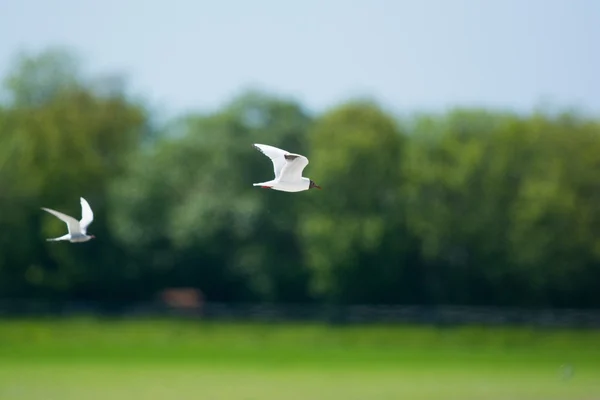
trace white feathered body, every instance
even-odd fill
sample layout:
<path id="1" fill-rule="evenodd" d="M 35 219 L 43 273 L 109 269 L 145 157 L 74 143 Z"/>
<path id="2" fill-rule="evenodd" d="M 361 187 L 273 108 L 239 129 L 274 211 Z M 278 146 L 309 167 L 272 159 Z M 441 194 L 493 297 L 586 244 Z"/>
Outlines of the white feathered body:
<path id="1" fill-rule="evenodd" d="M 92 211 L 87 201 L 81 197 L 80 200 L 82 211 L 82 219 L 79 221 L 72 217 L 61 212 L 51 209 L 42 207 L 42 209 L 52 214 L 61 220 L 67 225 L 68 233 L 60 237 L 47 239 L 47 241 L 68 241 L 72 243 L 77 243 L 86 242 L 95 237 L 87 234 L 87 227 L 93 222 L 94 216 Z"/>
<path id="2" fill-rule="evenodd" d="M 282 191 L 287 192 L 298 192 L 308 190 L 310 186 L 310 179 L 303 177 L 301 177 L 299 181 L 288 182 L 288 181 L 276 179 L 271 181 L 260 183 L 255 183 L 254 186 L 262 186 L 269 187 L 274 190 Z"/>
<path id="3" fill-rule="evenodd" d="M 272 146 L 261 144 L 253 144 L 256 148 L 270 159 L 273 163 L 274 179 L 269 181 L 254 184 L 254 186 L 258 186 L 286 192 L 298 192 L 307 190 L 311 188 L 311 179 L 302 176 L 302 172 L 309 162 L 307 158 L 301 155 L 292 153 Z"/>

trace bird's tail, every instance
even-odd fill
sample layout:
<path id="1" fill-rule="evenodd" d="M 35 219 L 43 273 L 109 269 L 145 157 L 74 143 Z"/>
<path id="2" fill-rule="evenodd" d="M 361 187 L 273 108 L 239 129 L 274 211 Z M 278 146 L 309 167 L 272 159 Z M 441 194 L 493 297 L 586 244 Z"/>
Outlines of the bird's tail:
<path id="1" fill-rule="evenodd" d="M 60 237 L 52 238 L 45 239 L 47 240 L 45 241 L 56 241 L 69 240 L 71 235 L 67 234 Z"/>
<path id="2" fill-rule="evenodd" d="M 274 186 L 275 182 L 272 180 L 270 181 L 258 183 L 254 183 L 253 186 Z"/>

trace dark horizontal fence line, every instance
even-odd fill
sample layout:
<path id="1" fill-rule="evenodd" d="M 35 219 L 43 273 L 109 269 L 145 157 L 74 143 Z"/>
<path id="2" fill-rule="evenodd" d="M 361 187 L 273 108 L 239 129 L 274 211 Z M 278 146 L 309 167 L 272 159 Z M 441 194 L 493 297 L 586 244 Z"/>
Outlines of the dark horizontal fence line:
<path id="1" fill-rule="evenodd" d="M 69 302 L 63 303 L 42 301 L 0 300 L 0 318 L 29 317 L 65 317 L 88 316 L 125 318 L 182 317 L 201 320 L 224 321 L 289 322 L 319 322 L 333 324 L 350 324 L 381 323 L 449 326 L 474 325 L 495 326 L 525 326 L 559 328 L 600 328 L 600 310 L 584 310 L 552 309 L 536 310 L 520 308 L 466 307 L 452 306 L 406 306 L 372 305 L 334 306 L 312 305 L 205 303 L 195 307 L 179 307 L 169 306 L 159 302 L 150 302 L 127 305 L 112 303 Z"/>

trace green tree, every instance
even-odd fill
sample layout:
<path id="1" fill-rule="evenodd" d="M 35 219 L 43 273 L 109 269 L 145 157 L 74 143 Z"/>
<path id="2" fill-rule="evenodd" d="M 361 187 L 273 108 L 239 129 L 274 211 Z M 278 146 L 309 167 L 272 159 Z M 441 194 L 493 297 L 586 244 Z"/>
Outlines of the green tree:
<path id="1" fill-rule="evenodd" d="M 427 116 L 417 119 L 406 161 L 407 181 L 405 187 L 410 228 L 420 240 L 430 296 L 438 303 L 485 305 L 520 305 L 575 304 L 563 295 L 561 303 L 556 297 L 567 281 L 565 276 L 592 266 L 593 229 L 596 214 L 582 204 L 588 204 L 597 169 L 594 153 L 599 137 L 590 124 L 568 118 L 569 123 L 540 116 L 524 117 L 479 111 L 459 111 L 437 118 Z M 587 192 L 572 190 L 581 181 Z M 575 286 L 567 283 L 569 296 L 573 298 Z M 574 218 L 576 214 L 595 216 L 591 219 Z"/>
<path id="2" fill-rule="evenodd" d="M 400 162 L 405 141 L 395 120 L 376 105 L 368 102 L 351 102 L 331 110 L 319 118 L 309 135 L 311 168 L 309 173 L 312 179 L 324 187 L 322 192 L 312 193 L 313 199 L 310 205 L 303 208 L 301 224 L 305 254 L 312 272 L 312 288 L 317 295 L 330 302 L 339 303 L 364 302 L 395 302 L 414 293 L 402 283 L 403 276 L 410 268 L 410 240 L 407 236 L 404 221 L 403 204 L 400 194 L 402 171 Z"/>
<path id="3" fill-rule="evenodd" d="M 109 181 L 121 173 L 127 156 L 136 148 L 146 129 L 146 111 L 119 94 L 101 96 L 90 89 L 82 78 L 78 78 L 72 56 L 61 51 L 48 51 L 26 58 L 21 58 L 14 71 L 10 72 L 7 87 L 11 100 L 6 108 L 0 130 L 1 163 L 0 182 L 9 183 L 4 200 L 10 234 L 3 237 L 2 268 L 0 293 L 13 296 L 49 292 L 65 293 L 99 291 L 111 269 L 117 268 L 119 259 L 103 216 L 106 212 L 105 192 Z M 64 233 L 65 224 L 40 210 L 41 206 L 55 208 L 75 216 L 80 215 L 79 196 L 87 197 L 98 217 L 90 228 L 99 238 L 94 246 L 67 246 L 45 242 L 44 238 Z"/>
<path id="4" fill-rule="evenodd" d="M 166 286 L 197 286 L 204 291 L 208 301 L 238 301 L 429 304 L 600 307 L 596 284 L 600 278 L 600 121 L 574 113 L 521 115 L 474 109 L 458 109 L 443 115 L 424 114 L 399 122 L 373 102 L 351 101 L 313 118 L 295 101 L 258 92 L 245 92 L 212 114 L 184 114 L 157 130 L 153 112 L 127 95 L 124 81 L 117 75 L 87 76 L 75 54 L 58 48 L 17 57 L 4 82 L 3 102 L 0 112 L 0 298 L 29 297 L 112 300 L 148 299 Z M 270 160 L 251 147 L 255 143 L 269 144 L 308 156 L 310 163 L 303 173 L 324 189 L 293 194 L 255 188 L 252 183 L 268 180 L 274 174 Z M 79 195 L 89 200 L 97 217 L 90 229 L 98 238 L 87 244 L 46 243 L 45 238 L 63 234 L 66 226 L 39 208 L 45 206 L 79 216 Z"/>
<path id="5" fill-rule="evenodd" d="M 16 56 L 8 74 L 3 81 L 9 102 L 12 106 L 23 107 L 35 107 L 50 102 L 61 93 L 80 87 L 83 77 L 80 67 L 81 61 L 75 53 L 63 48 L 51 48 L 38 53 L 32 53 L 22 52 Z"/>
<path id="6" fill-rule="evenodd" d="M 531 282 L 539 304 L 577 307 L 592 303 L 600 306 L 600 297 L 590 283 L 598 278 L 600 261 L 599 244 L 600 214 L 597 207 L 600 193 L 597 183 L 600 178 L 600 128 L 598 124 L 572 114 L 565 113 L 554 117 L 538 114 L 523 123 L 524 129 L 530 132 L 532 161 L 526 175 L 517 191 L 517 197 L 510 214 L 514 224 L 509 238 L 511 261 L 529 273 L 528 277 Z"/>
<path id="7" fill-rule="evenodd" d="M 303 139 L 311 120 L 297 103 L 250 91 L 235 99 L 222 110 L 210 115 L 192 115 L 185 117 L 167 131 L 179 133 L 167 136 L 132 164 L 129 177 L 116 184 L 114 192 L 114 226 L 124 244 L 136 250 L 138 263 L 152 266 L 160 281 L 175 285 L 195 285 L 201 287 L 210 300 L 224 300 L 258 298 L 271 301 L 305 301 L 307 274 L 303 267 L 295 228 L 300 217 L 296 211 L 304 197 L 253 188 L 252 183 L 267 179 L 273 174 L 270 160 L 252 148 L 253 143 L 266 143 L 299 152 L 304 152 Z M 157 257 L 155 252 L 162 252 L 163 257 Z"/>

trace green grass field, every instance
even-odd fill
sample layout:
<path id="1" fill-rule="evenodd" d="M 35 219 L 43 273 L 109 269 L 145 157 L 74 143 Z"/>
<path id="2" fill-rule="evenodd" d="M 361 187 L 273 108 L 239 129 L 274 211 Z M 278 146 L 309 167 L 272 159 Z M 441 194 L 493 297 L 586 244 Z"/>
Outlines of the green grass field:
<path id="1" fill-rule="evenodd" d="M 0 320 L 0 399 L 31 400 L 142 400 L 209 399 L 304 400 L 489 399 L 600 400 L 600 332 L 548 331 L 526 329 L 470 328 L 444 329 L 390 326 L 336 327 L 312 324 L 270 324 L 212 323 L 175 320 L 124 320 L 67 319 L 63 320 Z M 563 363 L 574 366 L 574 373 L 568 380 L 560 370 Z"/>

